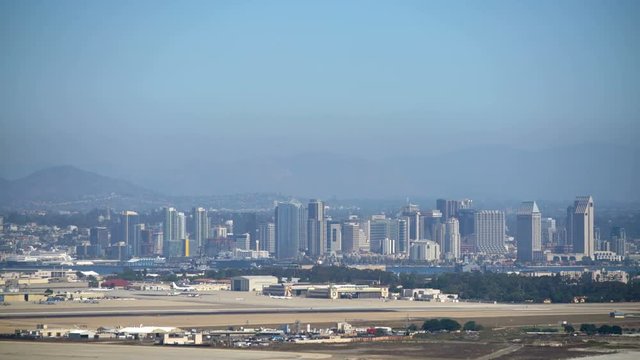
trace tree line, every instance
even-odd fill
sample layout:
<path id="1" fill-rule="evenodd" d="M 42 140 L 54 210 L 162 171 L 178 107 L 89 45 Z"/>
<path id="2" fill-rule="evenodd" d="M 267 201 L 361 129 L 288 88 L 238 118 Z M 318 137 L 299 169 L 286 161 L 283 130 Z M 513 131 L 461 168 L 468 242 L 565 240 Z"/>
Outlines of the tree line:
<path id="1" fill-rule="evenodd" d="M 619 282 L 597 282 L 592 280 L 590 276 L 584 276 L 576 281 L 571 281 L 561 276 L 528 277 L 515 274 L 473 272 L 469 273 L 443 273 L 430 278 L 423 275 L 402 273 L 398 274 L 381 270 L 357 269 L 344 266 L 315 266 L 309 269 L 272 267 L 241 269 L 223 269 L 206 271 L 204 278 L 223 279 L 244 275 L 270 275 L 289 280 L 297 278 L 302 282 L 319 283 L 355 283 L 378 284 L 389 287 L 391 292 L 398 292 L 403 288 L 436 288 L 445 293 L 458 294 L 462 300 L 510 302 L 532 302 L 541 303 L 547 299 L 555 303 L 569 303 L 576 297 L 586 297 L 587 302 L 619 302 L 640 301 L 640 281 L 631 281 L 627 284 Z M 143 275 L 126 268 L 121 277 L 132 280 L 141 280 Z M 163 280 L 176 281 L 182 274 L 163 275 Z"/>
<path id="2" fill-rule="evenodd" d="M 585 297 L 587 302 L 627 302 L 640 300 L 640 281 L 631 281 L 627 284 L 620 282 L 597 282 L 592 280 L 590 276 L 584 276 L 577 281 L 570 281 L 560 275 L 536 277 L 528 277 L 515 274 L 475 273 L 448 273 L 438 275 L 427 284 L 431 287 L 437 288 L 447 293 L 457 293 L 461 299 L 507 302 L 525 302 L 529 301 L 540 303 L 547 299 L 555 303 L 569 303 L 576 297 Z"/>

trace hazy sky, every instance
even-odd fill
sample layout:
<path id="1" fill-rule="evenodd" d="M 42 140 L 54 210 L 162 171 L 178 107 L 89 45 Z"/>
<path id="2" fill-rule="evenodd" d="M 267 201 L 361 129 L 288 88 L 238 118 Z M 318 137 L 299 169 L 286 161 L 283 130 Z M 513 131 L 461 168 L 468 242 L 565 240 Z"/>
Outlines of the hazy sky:
<path id="1" fill-rule="evenodd" d="M 368 158 L 417 152 L 442 153 L 480 145 L 506 145 L 522 149 L 545 149 L 565 144 L 614 143 L 630 146 L 637 142 L 640 117 L 640 1 L 173 1 L 1 1 L 0 9 L 0 176 L 12 178 L 49 165 L 67 164 L 126 178 L 130 172 L 173 172 L 175 162 L 209 165 L 227 159 L 306 153 L 328 153 Z"/>

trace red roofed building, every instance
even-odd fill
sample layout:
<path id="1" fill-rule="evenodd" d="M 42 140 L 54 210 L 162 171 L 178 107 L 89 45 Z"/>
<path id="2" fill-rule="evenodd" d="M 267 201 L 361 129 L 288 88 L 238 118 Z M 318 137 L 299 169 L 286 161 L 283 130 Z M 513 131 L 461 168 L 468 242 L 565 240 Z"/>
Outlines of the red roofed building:
<path id="1" fill-rule="evenodd" d="M 129 281 L 122 279 L 113 279 L 105 281 L 101 284 L 101 287 L 106 288 L 124 288 L 128 286 L 129 285 Z"/>

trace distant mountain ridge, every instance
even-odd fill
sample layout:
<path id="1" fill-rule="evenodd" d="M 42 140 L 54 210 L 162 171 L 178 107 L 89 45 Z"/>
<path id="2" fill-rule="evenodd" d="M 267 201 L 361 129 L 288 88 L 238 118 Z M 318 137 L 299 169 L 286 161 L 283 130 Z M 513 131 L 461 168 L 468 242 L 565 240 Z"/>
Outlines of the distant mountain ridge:
<path id="1" fill-rule="evenodd" d="M 112 178 L 76 168 L 77 167 L 65 165 L 52 167 L 37 171 L 27 176 L 12 181 L 8 180 L 0 181 L 0 203 L 4 209 L 27 208 L 46 208 L 52 205 L 69 204 L 96 203 L 100 202 L 118 204 L 129 199 L 153 201 L 161 196 L 154 192 L 126 181 Z"/>
<path id="2" fill-rule="evenodd" d="M 260 157 L 224 162 L 206 161 L 196 166 L 189 164 L 175 165 L 174 173 L 190 175 L 179 178 L 167 178 L 160 173 L 137 173 L 144 176 L 135 180 L 171 195 L 187 195 L 185 189 L 194 194 L 268 192 L 302 195 L 306 197 L 371 199 L 417 197 L 421 196 L 505 200 L 570 199 L 579 194 L 592 194 L 596 199 L 618 201 L 640 201 L 640 189 L 636 180 L 640 178 L 640 152 L 635 148 L 603 144 L 566 145 L 546 150 L 525 151 L 497 145 L 465 148 L 442 155 L 432 155 L 427 144 L 421 151 L 407 151 L 406 156 L 365 159 L 347 154 L 339 155 L 316 152 L 277 157 Z"/>
<path id="3" fill-rule="evenodd" d="M 571 199 L 578 195 L 591 194 L 597 200 L 640 202 L 640 187 L 636 184 L 640 176 L 640 152 L 636 149 L 605 145 L 581 145 L 538 151 L 523 151 L 497 146 L 479 147 L 461 150 L 436 157 L 428 152 L 410 152 L 405 156 L 371 159 L 316 153 L 299 154 L 285 157 L 259 158 L 224 162 L 202 161 L 198 166 L 174 164 L 169 177 L 164 170 L 155 173 L 142 167 L 134 173 L 124 172 L 119 175 L 160 191 L 153 191 L 127 181 L 101 175 L 71 166 L 59 166 L 41 170 L 16 180 L 0 179 L 0 210 L 33 209 L 67 209 L 74 210 L 104 207 L 139 209 L 169 205 L 187 208 L 196 205 L 233 209 L 246 208 L 265 208 L 294 194 L 301 200 L 316 197 L 326 199 L 377 199 L 429 197 L 470 198 L 477 200 L 508 200 Z"/>

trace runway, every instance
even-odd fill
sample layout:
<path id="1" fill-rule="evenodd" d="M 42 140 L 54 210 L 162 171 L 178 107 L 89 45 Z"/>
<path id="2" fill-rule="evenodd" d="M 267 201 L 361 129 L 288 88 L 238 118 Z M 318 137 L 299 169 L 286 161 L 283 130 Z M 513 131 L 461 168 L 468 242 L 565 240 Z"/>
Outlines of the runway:
<path id="1" fill-rule="evenodd" d="M 292 323 L 296 321 L 314 324 L 327 324 L 343 321 L 365 324 L 418 322 L 428 318 L 453 318 L 459 321 L 474 320 L 490 326 L 509 326 L 552 323 L 564 320 L 579 322 L 586 321 L 605 323 L 612 321 L 608 314 L 613 311 L 622 311 L 628 313 L 640 313 L 640 303 L 547 304 L 516 304 L 461 302 L 457 303 L 438 303 L 398 300 L 383 301 L 378 299 L 340 299 L 336 300 L 296 297 L 290 299 L 277 299 L 245 292 L 220 291 L 205 293 L 196 298 L 176 296 L 155 296 L 151 293 L 121 290 L 112 292 L 108 295 L 117 298 L 101 300 L 97 305 L 78 302 L 65 302 L 54 305 L 31 303 L 14 304 L 0 307 L 0 333 L 12 333 L 17 328 L 26 329 L 44 323 L 50 326 L 96 328 L 102 326 L 130 326 L 142 324 L 191 328 L 197 327 L 258 326 Z"/>
<path id="2" fill-rule="evenodd" d="M 215 309 L 211 310 L 205 309 L 199 310 L 189 309 L 179 310 L 181 309 L 171 310 L 160 309 L 150 310 L 107 310 L 85 311 L 65 311 L 33 312 L 26 312 L 6 313 L 0 314 L 0 319 L 4 319 L 19 318 L 23 319 L 40 318 L 63 318 L 86 317 L 136 316 L 141 315 L 167 316 L 184 315 L 182 316 L 199 315 L 219 315 L 260 314 L 283 314 L 306 313 L 341 313 L 348 312 L 352 313 L 363 312 L 393 312 L 393 309 L 352 307 L 350 308 L 276 308 L 252 309 Z"/>

